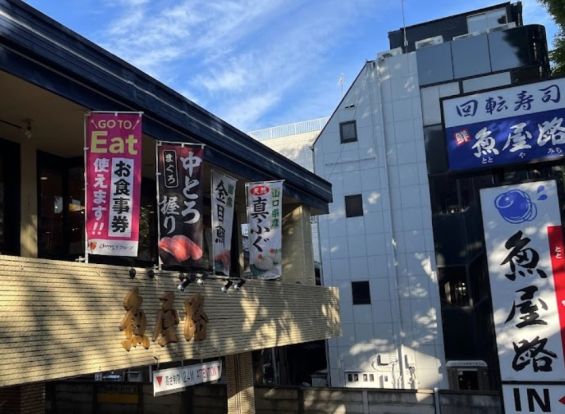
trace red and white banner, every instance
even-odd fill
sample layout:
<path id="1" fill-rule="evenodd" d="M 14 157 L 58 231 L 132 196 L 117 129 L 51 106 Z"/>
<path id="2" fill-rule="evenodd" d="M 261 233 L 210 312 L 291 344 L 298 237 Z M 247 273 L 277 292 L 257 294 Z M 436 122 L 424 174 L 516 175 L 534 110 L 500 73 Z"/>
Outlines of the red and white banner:
<path id="1" fill-rule="evenodd" d="M 282 202 L 283 180 L 250 183 L 246 183 L 247 205 L 247 212 L 249 228 L 248 234 L 249 238 L 250 268 L 254 276 L 261 279 L 275 279 L 280 277 L 282 273 Z"/>
<path id="2" fill-rule="evenodd" d="M 159 254 L 162 264 L 169 266 L 178 266 L 191 269 L 204 267 L 202 262 L 203 254 L 203 220 L 201 175 L 203 166 L 204 146 L 199 144 L 157 142 L 157 166 L 159 207 L 158 205 L 159 228 Z"/>
<path id="3" fill-rule="evenodd" d="M 86 254 L 121 256 L 137 256 L 139 235 L 142 134 L 142 113 L 90 112 L 85 117 L 85 129 L 86 223 Z"/>
<path id="4" fill-rule="evenodd" d="M 525 383 L 556 381 L 565 381 L 565 295 L 564 248 L 556 181 L 543 181 L 480 190 L 493 310 L 502 382 L 519 381 Z"/>
<path id="5" fill-rule="evenodd" d="M 235 193 L 237 180 L 234 178 L 216 171 L 212 169 L 211 188 L 211 220 L 212 228 L 213 270 L 213 274 L 220 273 L 227 276 L 230 275 L 232 231 L 234 214 Z"/>

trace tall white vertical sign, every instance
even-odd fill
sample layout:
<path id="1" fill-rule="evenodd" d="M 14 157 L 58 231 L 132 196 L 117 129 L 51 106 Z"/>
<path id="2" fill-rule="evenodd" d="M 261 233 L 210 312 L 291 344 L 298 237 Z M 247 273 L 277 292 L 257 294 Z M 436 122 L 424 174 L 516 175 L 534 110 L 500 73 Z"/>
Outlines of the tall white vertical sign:
<path id="1" fill-rule="evenodd" d="M 523 385 L 504 384 L 504 394 L 506 413 L 538 411 L 522 411 L 523 401 L 530 399 L 532 408 L 551 407 L 550 386 L 545 387 L 539 383 L 550 382 L 565 382 L 565 272 L 565 255 L 556 181 L 543 181 L 481 190 L 481 201 L 495 328 L 502 383 L 516 382 Z M 565 412 L 565 406 L 555 396 L 555 404 L 559 404 L 564 411 L 539 411 L 544 412 Z"/>
<path id="2" fill-rule="evenodd" d="M 247 211 L 249 227 L 250 268 L 254 276 L 261 279 L 275 279 L 280 277 L 282 273 L 282 202 L 283 180 L 246 183 Z"/>
<path id="3" fill-rule="evenodd" d="M 211 187 L 211 208 L 213 259 L 213 274 L 219 273 L 230 276 L 231 252 L 232 228 L 234 213 L 235 192 L 237 180 L 227 175 L 212 170 Z"/>

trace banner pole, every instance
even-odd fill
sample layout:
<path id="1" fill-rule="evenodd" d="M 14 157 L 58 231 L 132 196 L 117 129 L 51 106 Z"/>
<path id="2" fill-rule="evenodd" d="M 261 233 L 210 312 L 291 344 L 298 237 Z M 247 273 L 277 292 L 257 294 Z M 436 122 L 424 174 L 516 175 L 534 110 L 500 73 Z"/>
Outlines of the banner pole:
<path id="1" fill-rule="evenodd" d="M 157 241 L 158 245 L 157 248 L 157 252 L 158 270 L 161 271 L 162 269 L 162 261 L 159 252 L 159 244 L 161 237 L 161 228 L 160 205 L 160 194 L 159 189 L 160 187 L 159 182 L 161 174 L 159 170 L 159 147 L 161 147 L 162 143 L 161 141 L 156 141 L 155 160 L 156 184 L 156 198 L 157 218 L 158 222 L 157 223 Z"/>
<path id="2" fill-rule="evenodd" d="M 88 234 L 87 223 L 88 211 L 87 207 L 88 203 L 88 193 L 87 170 L 87 151 L 90 149 L 87 146 L 87 131 L 86 124 L 90 114 L 89 112 L 84 114 L 83 132 L 84 138 L 84 146 L 83 151 L 84 167 L 83 176 L 85 192 L 84 193 L 84 236 L 85 240 L 84 247 L 84 262 L 87 263 L 89 262 L 88 246 Z"/>
<path id="3" fill-rule="evenodd" d="M 216 266 L 215 257 L 216 253 L 215 251 L 214 232 L 215 232 L 214 225 L 214 211 L 210 212 L 211 235 L 212 241 L 211 245 L 212 249 L 211 255 L 212 269 L 212 275 L 215 276 L 216 274 Z M 211 168 L 210 175 L 210 188 L 211 200 L 210 205 L 212 209 L 214 204 L 213 200 L 214 194 L 214 178 L 215 170 Z"/>

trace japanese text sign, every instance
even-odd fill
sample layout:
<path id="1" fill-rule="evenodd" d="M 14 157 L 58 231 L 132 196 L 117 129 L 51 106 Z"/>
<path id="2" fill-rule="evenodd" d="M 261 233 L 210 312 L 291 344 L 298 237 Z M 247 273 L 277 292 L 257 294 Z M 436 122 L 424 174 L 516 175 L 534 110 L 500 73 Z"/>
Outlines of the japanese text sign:
<path id="1" fill-rule="evenodd" d="M 211 214 L 212 226 L 213 265 L 214 273 L 220 273 L 229 276 L 231 259 L 231 243 L 235 196 L 235 192 L 237 180 L 229 176 L 212 171 L 211 190 L 211 206 L 212 210 Z"/>
<path id="2" fill-rule="evenodd" d="M 222 362 L 219 360 L 194 365 L 178 367 L 155 371 L 153 371 L 153 384 L 154 396 L 164 395 L 182 391 L 187 387 L 207 382 L 215 381 L 220 379 L 222 374 Z"/>
<path id="3" fill-rule="evenodd" d="M 87 254 L 122 256 L 137 256 L 139 233 L 141 173 L 142 119 L 141 113 L 119 113 L 94 112 L 86 114 L 85 141 L 86 207 L 86 220 Z"/>
<path id="4" fill-rule="evenodd" d="M 445 132 L 450 169 L 455 170 L 463 170 L 553 159 L 562 157 L 565 153 L 565 78 L 564 78 L 451 98 L 441 100 L 445 126 Z"/>
<path id="5" fill-rule="evenodd" d="M 565 381 L 565 361 L 564 357 L 565 331 L 565 256 L 557 191 L 555 181 L 544 181 L 481 190 L 481 201 L 494 319 L 502 381 Z"/>
<path id="6" fill-rule="evenodd" d="M 201 174 L 203 166 L 204 147 L 199 144 L 184 144 L 157 142 L 158 205 L 159 229 L 159 255 L 163 264 L 169 265 L 198 268 L 203 255 L 203 230 Z"/>
<path id="7" fill-rule="evenodd" d="M 282 265 L 281 261 L 282 251 L 282 201 L 283 181 L 275 181 L 246 183 L 247 205 L 247 212 L 249 227 L 250 268 L 254 276 L 263 279 L 274 279 L 280 277 L 282 273 Z"/>

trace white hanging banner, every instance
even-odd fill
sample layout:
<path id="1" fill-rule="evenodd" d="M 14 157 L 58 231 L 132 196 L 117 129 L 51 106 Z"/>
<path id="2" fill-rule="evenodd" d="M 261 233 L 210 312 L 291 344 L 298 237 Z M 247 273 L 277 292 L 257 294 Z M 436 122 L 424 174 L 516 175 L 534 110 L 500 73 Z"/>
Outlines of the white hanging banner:
<path id="1" fill-rule="evenodd" d="M 215 381 L 220 379 L 222 374 L 222 362 L 219 360 L 200 364 L 178 367 L 155 371 L 153 371 L 153 382 L 154 396 L 165 395 L 182 391 L 187 387 L 207 382 Z"/>
<path id="2" fill-rule="evenodd" d="M 213 274 L 220 273 L 227 276 L 230 276 L 231 252 L 231 245 L 233 222 L 234 210 L 235 192 L 237 180 L 227 175 L 212 170 L 211 187 L 211 206 L 212 210 L 211 214 L 212 226 L 213 266 Z"/>
<path id="3" fill-rule="evenodd" d="M 282 265 L 281 261 L 282 251 L 282 202 L 283 180 L 246 183 L 247 207 L 247 212 L 249 227 L 249 234 L 250 268 L 253 275 L 261 279 L 275 279 L 280 277 L 282 273 Z"/>

